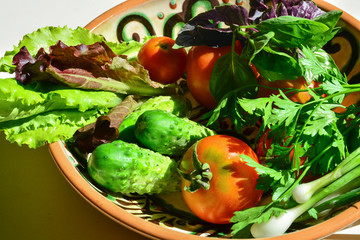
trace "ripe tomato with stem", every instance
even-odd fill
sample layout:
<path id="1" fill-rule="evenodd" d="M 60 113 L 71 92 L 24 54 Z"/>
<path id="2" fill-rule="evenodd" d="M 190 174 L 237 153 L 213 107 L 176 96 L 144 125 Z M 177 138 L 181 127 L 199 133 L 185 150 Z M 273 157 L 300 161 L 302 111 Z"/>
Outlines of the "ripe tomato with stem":
<path id="1" fill-rule="evenodd" d="M 182 174 L 182 193 L 185 202 L 195 215 L 208 222 L 218 224 L 225 224 L 229 223 L 235 212 L 258 205 L 263 192 L 256 189 L 258 174 L 255 168 L 248 165 L 241 155 L 245 155 L 258 162 L 257 156 L 250 146 L 241 140 L 231 136 L 225 135 L 215 135 L 202 139 L 192 146 L 184 155 L 179 167 Z M 194 189 L 194 185 L 200 187 Z"/>

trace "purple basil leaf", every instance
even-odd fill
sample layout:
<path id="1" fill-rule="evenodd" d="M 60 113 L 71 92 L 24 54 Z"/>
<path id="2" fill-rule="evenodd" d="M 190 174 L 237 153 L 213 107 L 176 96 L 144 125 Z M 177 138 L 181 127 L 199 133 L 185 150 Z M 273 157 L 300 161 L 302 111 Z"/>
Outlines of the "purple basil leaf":
<path id="1" fill-rule="evenodd" d="M 289 16 L 290 15 L 297 17 L 301 17 L 304 18 L 311 19 L 315 18 L 325 13 L 325 12 L 317 7 L 314 2 L 310 1 L 302 1 L 299 5 L 293 6 L 288 9 Z"/>
<path id="2" fill-rule="evenodd" d="M 317 7 L 317 6 L 313 1 L 309 0 L 280 0 L 274 1 L 270 8 L 269 6 L 266 7 L 264 6 L 266 1 L 262 0 L 251 0 L 250 3 L 252 9 L 250 11 L 250 15 L 253 22 L 258 23 L 264 20 L 281 16 L 287 16 L 287 15 L 304 18 L 311 19 L 315 18 L 325 13 L 324 11 Z M 273 9 L 276 9 L 275 13 Z"/>
<path id="3" fill-rule="evenodd" d="M 216 23 L 223 22 L 226 24 L 231 25 L 248 25 L 248 13 L 247 9 L 241 6 L 233 5 L 226 5 L 222 6 L 216 7 L 214 9 L 201 13 L 190 20 L 188 23 L 193 24 L 200 24 L 209 23 L 213 20 L 215 22 L 214 26 L 216 26 Z"/>
<path id="4" fill-rule="evenodd" d="M 268 8 L 269 7 L 265 4 L 263 0 L 250 0 L 250 5 L 251 9 L 257 9 L 255 10 L 260 11 L 262 12 L 267 10 Z"/>
<path id="5" fill-rule="evenodd" d="M 248 25 L 248 13 L 247 9 L 241 6 L 233 5 L 227 5 L 223 6 L 214 8 L 213 18 L 211 19 L 221 22 L 223 22 L 228 25 L 236 25 L 240 26 L 244 25 Z"/>
<path id="6" fill-rule="evenodd" d="M 250 9 L 249 12 L 249 22 L 257 24 L 260 22 L 261 18 L 261 17 L 263 14 L 263 12 L 261 11 L 259 11 L 255 9 Z"/>
<path id="7" fill-rule="evenodd" d="M 235 5 L 224 5 L 200 14 L 190 20 L 182 29 L 179 33 L 176 41 L 177 45 L 184 46 L 191 46 L 206 45 L 215 47 L 219 47 L 223 46 L 230 45 L 232 41 L 232 32 L 230 28 L 219 28 L 219 23 L 224 23 L 229 26 L 234 25 L 240 26 L 241 25 L 248 25 L 248 12 L 244 7 Z"/>
<path id="8" fill-rule="evenodd" d="M 262 21 L 273 18 L 276 18 L 277 16 L 273 8 L 272 7 L 270 8 L 264 12 L 262 16 L 261 15 L 261 19 Z"/>
<path id="9" fill-rule="evenodd" d="M 280 2 L 284 4 L 287 8 L 297 5 L 303 1 L 305 0 L 280 0 Z"/>
<path id="10" fill-rule="evenodd" d="M 233 32 L 229 29 L 223 29 L 219 30 L 218 28 L 211 28 L 202 26 L 198 26 L 186 25 L 178 36 L 176 40 L 176 44 L 186 47 L 191 46 L 208 45 L 206 46 L 219 47 L 224 46 L 231 45 L 232 41 Z"/>
<path id="11" fill-rule="evenodd" d="M 288 12 L 288 11 L 285 5 L 284 4 L 280 4 L 278 7 L 277 11 L 279 16 L 285 16 L 289 15 Z"/>

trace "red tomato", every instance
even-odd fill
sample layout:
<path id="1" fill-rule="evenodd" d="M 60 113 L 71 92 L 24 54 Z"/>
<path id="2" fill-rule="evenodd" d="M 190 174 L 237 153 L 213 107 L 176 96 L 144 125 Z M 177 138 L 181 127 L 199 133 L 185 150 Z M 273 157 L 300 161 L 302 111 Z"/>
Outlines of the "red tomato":
<path id="1" fill-rule="evenodd" d="M 206 46 L 193 46 L 190 50 L 188 54 L 186 67 L 187 79 L 187 83 L 190 91 L 196 101 L 202 105 L 210 109 L 215 108 L 217 104 L 215 100 L 210 91 L 209 85 L 212 72 L 214 66 L 217 60 L 222 56 L 230 52 L 231 50 L 231 46 L 226 46 L 217 48 Z M 236 41 L 235 50 L 239 55 L 242 49 L 240 42 Z"/>
<path id="2" fill-rule="evenodd" d="M 268 134 L 270 130 L 269 129 L 264 132 L 264 133 L 259 139 L 259 141 L 257 145 L 256 152 L 259 159 L 261 164 L 263 164 L 265 160 L 263 159 L 266 157 L 266 153 L 270 148 L 271 142 L 272 144 L 272 139 L 268 138 Z"/>
<path id="3" fill-rule="evenodd" d="M 305 90 L 306 86 L 310 88 L 314 88 L 314 84 L 307 85 L 306 80 L 302 77 L 297 78 L 299 79 L 291 80 L 279 80 L 270 82 L 264 78 L 260 77 L 258 80 L 259 85 L 261 85 L 274 88 L 279 88 L 283 89 L 284 94 L 285 93 L 290 90 L 285 90 L 285 88 L 303 89 Z M 311 95 L 308 92 L 304 91 L 305 92 L 299 92 L 294 94 L 290 93 L 286 94 L 289 98 L 291 100 L 295 102 L 301 103 L 305 103 L 311 99 Z M 275 95 L 279 94 L 279 90 L 271 89 L 263 87 L 259 87 L 257 96 L 260 97 L 269 97 L 269 96 L 274 94 Z"/>
<path id="4" fill-rule="evenodd" d="M 143 65 L 149 72 L 150 77 L 153 81 L 158 82 L 164 84 L 170 84 L 175 82 L 184 74 L 185 70 L 187 54 L 186 50 L 183 48 L 177 49 L 173 49 L 173 45 L 176 44 L 174 40 L 168 37 L 155 37 L 146 42 L 140 50 L 138 54 L 138 59 L 139 63 Z"/>
<path id="5" fill-rule="evenodd" d="M 268 132 L 269 134 L 270 130 L 266 130 L 264 134 L 260 137 L 256 150 L 257 155 L 259 159 L 260 163 L 266 165 L 266 151 L 270 149 L 272 142 L 272 138 L 268 138 Z M 302 182 L 308 182 L 316 179 L 318 176 L 313 175 L 312 172 L 308 172 L 304 178 L 303 177 Z M 308 157 L 304 156 L 300 158 L 300 167 L 304 164 Z M 290 159 L 293 159 L 294 150 L 292 149 L 290 153 Z M 301 176 L 302 170 L 300 170 L 297 174 L 297 176 Z M 293 164 L 295 168 L 295 163 L 293 163 Z"/>
<path id="6" fill-rule="evenodd" d="M 256 150 L 257 156 L 259 157 L 260 163 L 264 164 L 266 163 L 266 159 L 267 149 L 268 151 L 271 147 L 272 141 L 274 139 L 267 137 L 270 131 L 269 129 L 264 132 L 264 133 L 259 139 L 259 141 Z M 307 157 L 300 157 L 300 165 L 301 165 L 306 161 Z M 291 150 L 290 155 L 290 159 L 294 158 L 293 157 L 294 150 Z M 286 139 L 282 140 L 285 142 Z"/>
<path id="7" fill-rule="evenodd" d="M 196 151 L 198 158 L 201 163 L 208 163 L 213 176 L 210 182 L 210 188 L 207 190 L 201 188 L 192 194 L 183 188 L 190 185 L 190 181 L 183 179 L 182 184 L 183 189 L 182 193 L 185 202 L 192 211 L 200 218 L 208 222 L 218 224 L 225 224 L 229 222 L 235 212 L 244 209 L 256 206 L 259 202 L 262 195 L 262 190 L 256 190 L 258 175 L 255 169 L 247 165 L 245 161 L 240 158 L 239 154 L 244 154 L 258 162 L 257 156 L 251 148 L 244 142 L 234 137 L 225 135 L 215 135 L 203 139 L 198 142 Z M 193 161 L 194 145 L 184 155 L 180 167 L 182 171 L 189 172 L 193 171 Z"/>

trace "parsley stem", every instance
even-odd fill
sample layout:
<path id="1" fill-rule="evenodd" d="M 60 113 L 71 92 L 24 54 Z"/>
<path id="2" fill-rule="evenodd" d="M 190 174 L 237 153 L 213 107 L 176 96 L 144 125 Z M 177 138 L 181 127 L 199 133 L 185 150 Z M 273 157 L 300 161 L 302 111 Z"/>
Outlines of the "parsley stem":
<path id="1" fill-rule="evenodd" d="M 350 88 L 347 90 L 338 92 L 325 97 L 322 99 L 323 101 L 331 99 L 340 95 L 344 95 L 354 92 L 359 92 L 360 90 L 360 88 Z M 344 85 L 347 86 L 349 85 Z M 319 100 L 321 100 L 320 98 Z"/>
<path id="2" fill-rule="evenodd" d="M 350 131 L 354 129 L 354 127 L 358 126 L 360 121 L 360 115 L 356 115 L 356 116 L 351 122 L 349 126 L 344 130 L 343 131 L 343 135 L 347 135 Z"/>
<path id="3" fill-rule="evenodd" d="M 358 92 L 359 90 L 360 92 L 360 84 L 348 84 L 346 85 L 342 85 L 342 87 L 347 88 L 359 88 Z"/>

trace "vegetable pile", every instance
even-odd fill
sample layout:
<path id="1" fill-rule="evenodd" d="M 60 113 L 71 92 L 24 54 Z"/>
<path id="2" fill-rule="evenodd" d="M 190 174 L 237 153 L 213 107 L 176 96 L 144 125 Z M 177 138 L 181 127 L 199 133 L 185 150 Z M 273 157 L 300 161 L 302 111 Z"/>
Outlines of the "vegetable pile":
<path id="1" fill-rule="evenodd" d="M 78 154 L 86 158 L 87 170 L 96 185 L 111 193 L 151 195 L 180 192 L 189 209 L 200 219 L 213 224 L 229 226 L 233 238 L 277 236 L 312 224 L 313 220 L 325 219 L 338 211 L 360 200 L 360 152 L 359 107 L 360 85 L 349 83 L 332 58 L 323 48 L 341 30 L 337 25 L 342 13 L 338 11 L 324 12 L 311 1 L 291 0 L 268 1 L 250 0 L 251 10 L 235 5 L 223 5 L 199 14 L 186 23 L 175 40 L 167 37 L 153 36 L 141 42 L 134 41 L 119 43 L 107 42 L 104 38 L 79 27 L 75 29 L 47 27 L 29 34 L 0 60 L 0 70 L 15 74 L 14 78 L 0 79 L 0 126 L 9 141 L 35 148 L 63 139 Z M 244 133 L 250 128 L 255 130 L 256 136 L 249 137 Z"/>

